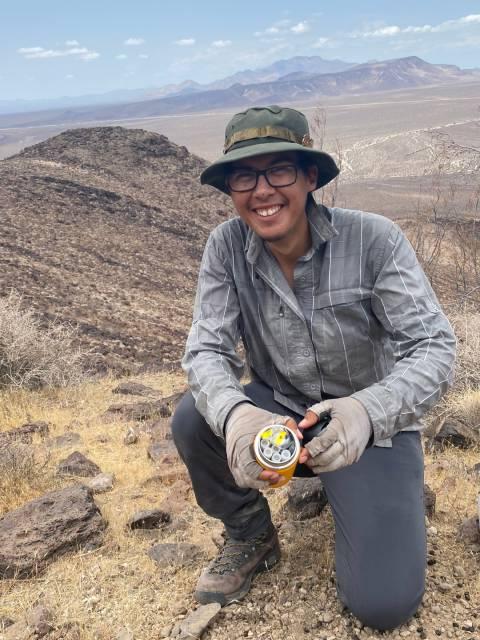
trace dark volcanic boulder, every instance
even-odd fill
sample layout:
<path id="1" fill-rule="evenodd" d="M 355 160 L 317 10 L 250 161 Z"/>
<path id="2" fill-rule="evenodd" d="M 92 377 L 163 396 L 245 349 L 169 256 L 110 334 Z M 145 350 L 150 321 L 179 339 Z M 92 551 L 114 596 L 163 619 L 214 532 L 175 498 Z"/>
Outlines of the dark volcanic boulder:
<path id="1" fill-rule="evenodd" d="M 95 548 L 102 543 L 104 530 L 106 525 L 89 489 L 79 484 L 48 493 L 32 501 L 0 518 L 0 578 L 23 578 L 33 575 L 56 557 L 70 551 L 76 551 L 81 547 Z"/>
<path id="2" fill-rule="evenodd" d="M 77 451 L 75 451 L 64 460 L 60 462 L 57 469 L 57 473 L 60 475 L 68 475 L 84 477 L 94 477 L 102 472 L 100 467 L 81 453 Z"/>
<path id="3" fill-rule="evenodd" d="M 328 502 L 326 494 L 321 481 L 319 477 L 311 478 L 295 478 L 291 480 L 288 486 L 288 507 L 290 512 L 296 520 L 304 520 L 316 517 L 322 512 Z"/>

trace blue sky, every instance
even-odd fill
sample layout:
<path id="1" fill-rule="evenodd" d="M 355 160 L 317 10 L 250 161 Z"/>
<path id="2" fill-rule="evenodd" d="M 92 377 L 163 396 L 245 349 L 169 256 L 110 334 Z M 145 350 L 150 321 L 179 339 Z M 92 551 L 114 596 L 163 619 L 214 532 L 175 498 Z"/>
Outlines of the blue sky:
<path id="1" fill-rule="evenodd" d="M 340 2 L 265 0 L 212 1 L 110 0 L 0 0 L 0 100 L 47 98 L 105 92 L 116 89 L 154 87 L 190 79 L 200 82 L 208 82 L 244 69 L 264 66 L 276 60 L 297 55 L 320 55 L 325 58 L 357 62 L 417 55 L 432 63 L 450 63 L 465 67 L 480 67 L 480 3 L 472 1 L 422 1 L 382 2 L 370 0 Z"/>

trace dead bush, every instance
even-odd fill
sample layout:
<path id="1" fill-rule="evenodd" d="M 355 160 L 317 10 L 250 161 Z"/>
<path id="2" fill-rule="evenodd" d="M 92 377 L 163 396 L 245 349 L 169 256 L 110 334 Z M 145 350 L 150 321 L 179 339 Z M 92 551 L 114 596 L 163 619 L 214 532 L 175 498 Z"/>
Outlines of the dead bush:
<path id="1" fill-rule="evenodd" d="M 18 441 L 14 441 L 0 446 L 0 514 L 18 506 L 26 499 L 30 499 L 33 491 L 37 491 L 44 486 L 47 478 L 46 468 L 49 457 L 47 452 L 40 453 L 34 446 Z"/>
<path id="2" fill-rule="evenodd" d="M 85 378 L 84 367 L 86 353 L 76 345 L 77 333 L 73 327 L 51 320 L 46 326 L 42 326 L 32 309 L 25 309 L 21 296 L 12 291 L 8 296 L 0 299 L 0 388 L 13 387 L 31 389 L 46 387 L 63 387 L 81 382 Z"/>
<path id="3" fill-rule="evenodd" d="M 457 340 L 457 352 L 455 382 L 455 389 L 462 392 L 480 389 L 480 369 L 479 364 L 480 342 L 480 313 L 471 311 L 449 312 L 449 319 L 453 327 Z"/>

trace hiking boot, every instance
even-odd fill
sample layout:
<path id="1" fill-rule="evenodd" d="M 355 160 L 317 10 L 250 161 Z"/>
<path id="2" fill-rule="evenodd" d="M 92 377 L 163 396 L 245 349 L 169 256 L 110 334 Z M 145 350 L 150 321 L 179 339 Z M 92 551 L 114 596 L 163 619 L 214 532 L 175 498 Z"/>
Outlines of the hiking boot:
<path id="1" fill-rule="evenodd" d="M 242 599 L 249 591 L 253 577 L 258 573 L 272 568 L 280 558 L 280 549 L 276 530 L 273 526 L 263 535 L 245 540 L 236 540 L 226 535 L 225 544 L 215 559 L 203 570 L 198 582 L 194 596 L 197 601 L 202 604 L 217 602 L 224 606 L 230 602 Z"/>

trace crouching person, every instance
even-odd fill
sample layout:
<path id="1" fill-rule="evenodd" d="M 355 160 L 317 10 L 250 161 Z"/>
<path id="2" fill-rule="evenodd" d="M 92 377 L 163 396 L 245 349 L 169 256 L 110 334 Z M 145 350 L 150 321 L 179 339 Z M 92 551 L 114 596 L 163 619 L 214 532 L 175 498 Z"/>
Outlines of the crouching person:
<path id="1" fill-rule="evenodd" d="M 305 115 L 293 109 L 272 106 L 252 108 L 235 115 L 226 127 L 224 155 L 203 172 L 200 180 L 230 195 L 239 216 L 220 225 L 209 236 L 200 269 L 193 321 L 183 362 L 191 388 L 177 408 L 172 425 L 175 444 L 189 471 L 198 505 L 209 515 L 224 522 L 226 545 L 201 575 L 194 595 L 200 603 L 219 602 L 222 606 L 246 596 L 254 575 L 275 565 L 280 559 L 279 540 L 262 490 L 278 482 L 280 476 L 257 465 L 252 445 L 258 431 L 274 422 L 287 425 L 308 442 L 302 448 L 295 475 L 320 475 L 334 516 L 337 589 L 339 598 L 364 624 L 377 629 L 391 629 L 405 622 L 418 609 L 424 590 L 426 554 L 423 496 L 423 459 L 419 419 L 435 404 L 451 383 L 456 339 L 408 241 L 396 225 L 382 216 L 351 209 L 329 208 L 316 204 L 311 193 L 335 178 L 339 171 L 330 155 L 313 149 Z M 235 349 L 242 340 L 252 382 L 240 385 L 243 363 Z M 331 416 L 326 428 L 310 440 L 307 433 L 326 412 Z"/>

